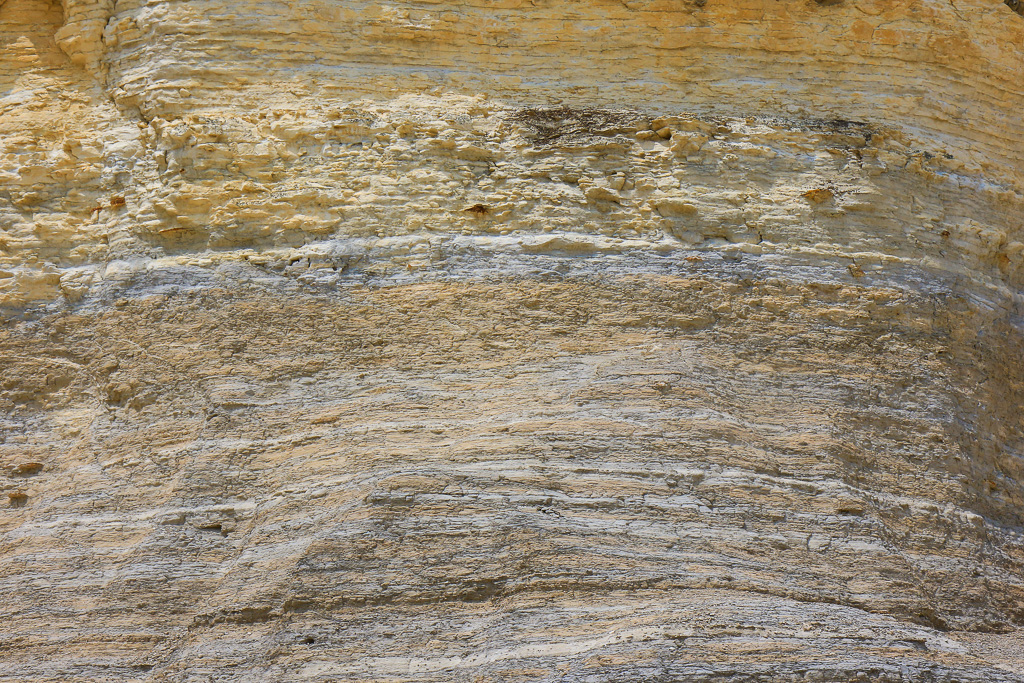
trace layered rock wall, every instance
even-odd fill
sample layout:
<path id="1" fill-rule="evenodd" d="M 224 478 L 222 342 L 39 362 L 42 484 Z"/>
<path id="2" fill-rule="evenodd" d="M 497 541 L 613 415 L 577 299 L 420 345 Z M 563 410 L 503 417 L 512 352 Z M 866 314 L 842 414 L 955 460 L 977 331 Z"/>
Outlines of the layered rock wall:
<path id="1" fill-rule="evenodd" d="M 1024 19 L 999 2 L 551 2 L 437 3 L 8 0 L 0 5 L 0 450 L 8 506 L 0 520 L 3 680 L 1021 681 L 1018 627 L 1024 619 L 1024 418 L 1022 94 Z"/>

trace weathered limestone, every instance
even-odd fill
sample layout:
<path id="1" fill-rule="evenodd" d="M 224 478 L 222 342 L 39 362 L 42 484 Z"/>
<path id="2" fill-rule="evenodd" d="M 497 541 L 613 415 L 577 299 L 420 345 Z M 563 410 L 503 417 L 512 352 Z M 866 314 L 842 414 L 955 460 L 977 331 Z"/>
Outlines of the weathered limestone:
<path id="1" fill-rule="evenodd" d="M 10 0 L 0 3 L 0 378 L 0 586 L 0 680 L 651 681 L 1024 681 L 1019 628 L 1024 620 L 1024 309 L 1024 128 L 1024 20 L 1000 2 L 849 0 L 842 2 L 393 2 Z"/>

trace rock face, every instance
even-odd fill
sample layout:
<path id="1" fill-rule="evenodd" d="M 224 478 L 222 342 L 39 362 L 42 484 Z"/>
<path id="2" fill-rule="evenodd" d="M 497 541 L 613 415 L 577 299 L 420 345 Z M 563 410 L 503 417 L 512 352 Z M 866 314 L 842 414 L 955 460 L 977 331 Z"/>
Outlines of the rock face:
<path id="1" fill-rule="evenodd" d="M 1024 681 L 1024 341 L 1024 19 L 997 1 L 568 0 L 362 3 L 338 0 L 0 0 L 0 463 L 5 467 L 0 525 L 0 681 Z"/>

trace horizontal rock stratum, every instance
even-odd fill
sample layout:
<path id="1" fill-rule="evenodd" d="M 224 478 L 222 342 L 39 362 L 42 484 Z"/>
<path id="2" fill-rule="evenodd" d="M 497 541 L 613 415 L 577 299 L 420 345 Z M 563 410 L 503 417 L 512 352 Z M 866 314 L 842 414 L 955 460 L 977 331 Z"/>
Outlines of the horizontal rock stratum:
<path id="1" fill-rule="evenodd" d="M 0 0 L 0 552 L 0 681 L 98 681 L 965 682 L 1024 682 L 1024 42 L 1019 3 L 975 0 L 506 0 L 365 2 L 332 0 Z"/>

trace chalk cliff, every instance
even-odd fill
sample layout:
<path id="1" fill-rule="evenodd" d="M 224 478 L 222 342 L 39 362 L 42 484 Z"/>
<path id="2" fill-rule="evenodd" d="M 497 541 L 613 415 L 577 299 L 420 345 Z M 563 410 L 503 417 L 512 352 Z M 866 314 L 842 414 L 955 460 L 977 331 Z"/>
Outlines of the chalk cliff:
<path id="1" fill-rule="evenodd" d="M 1024 17 L 997 0 L 506 0 L 366 2 L 337 0 L 0 0 L 0 587 L 0 681 L 1024 681 L 1024 166 Z"/>

